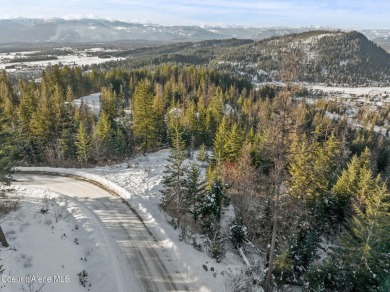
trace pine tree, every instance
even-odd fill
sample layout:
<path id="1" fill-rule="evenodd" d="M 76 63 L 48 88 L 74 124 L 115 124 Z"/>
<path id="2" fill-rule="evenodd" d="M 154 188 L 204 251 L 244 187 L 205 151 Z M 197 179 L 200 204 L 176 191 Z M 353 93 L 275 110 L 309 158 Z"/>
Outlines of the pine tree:
<path id="1" fill-rule="evenodd" d="M 341 152 L 341 144 L 332 134 L 325 142 L 321 143 L 317 141 L 309 145 L 309 143 L 306 136 L 299 137 L 296 135 L 290 147 L 289 163 L 290 185 L 290 192 L 293 196 L 302 198 L 307 202 L 313 202 L 321 197 L 332 187 L 336 178 Z"/>
<path id="2" fill-rule="evenodd" d="M 11 157 L 12 147 L 10 142 L 11 140 L 11 136 L 10 132 L 4 129 L 9 121 L 5 115 L 3 108 L 1 104 L 1 96 L 0 99 L 0 183 L 8 184 L 10 183 L 12 166 Z"/>
<path id="3" fill-rule="evenodd" d="M 192 164 L 186 168 L 185 182 L 184 187 L 184 203 L 185 207 L 189 212 L 193 214 L 193 218 L 196 222 L 198 218 L 198 213 L 199 205 L 203 198 L 205 194 L 205 183 L 200 180 L 200 172 L 199 168 L 196 164 Z"/>
<path id="4" fill-rule="evenodd" d="M 214 159 L 215 159 L 217 163 L 219 163 L 225 160 L 226 155 L 225 154 L 226 134 L 227 130 L 226 129 L 227 127 L 225 118 L 223 118 L 218 128 L 214 141 Z"/>
<path id="5" fill-rule="evenodd" d="M 7 116 L 4 111 L 3 104 L 3 99 L 0 95 L 0 183 L 9 185 L 11 178 L 12 163 L 10 158 L 12 149 L 10 141 L 10 134 L 7 129 L 4 129 L 9 122 L 9 118 Z M 4 233 L 0 224 L 0 241 L 4 247 L 8 247 L 9 245 L 7 241 Z M 0 205 L 2 203 L 0 200 Z"/>
<path id="6" fill-rule="evenodd" d="M 204 143 L 200 146 L 197 156 L 197 159 L 202 162 L 207 162 L 208 160 L 208 155 L 206 147 Z"/>
<path id="7" fill-rule="evenodd" d="M 224 152 L 227 160 L 232 161 L 230 162 L 235 162 L 241 151 L 242 145 L 242 137 L 239 131 L 237 123 L 234 123 L 227 135 L 226 141 L 224 145 Z"/>
<path id="8" fill-rule="evenodd" d="M 106 115 L 109 120 L 109 121 L 113 121 L 117 116 L 117 99 L 115 91 L 111 88 L 103 87 L 101 90 L 100 100 L 101 106 L 101 111 L 105 112 Z"/>
<path id="9" fill-rule="evenodd" d="M 110 136 L 112 135 L 112 131 L 111 124 L 107 115 L 104 111 L 101 111 L 98 122 L 97 122 L 95 131 L 96 131 L 97 138 L 98 137 L 105 143 L 107 148 L 108 147 L 110 142 Z"/>
<path id="10" fill-rule="evenodd" d="M 227 199 L 225 192 L 225 188 L 220 180 L 215 180 L 211 185 L 211 189 L 203 195 L 199 197 L 199 201 L 196 212 L 196 218 L 199 219 L 204 232 L 210 236 L 214 235 L 218 230 L 222 212 L 223 201 Z"/>
<path id="11" fill-rule="evenodd" d="M 184 158 L 185 144 L 181 137 L 182 133 L 181 133 L 178 120 L 173 129 L 174 132 L 171 135 L 172 143 L 171 154 L 167 160 L 169 163 L 164 171 L 163 184 L 164 187 L 161 192 L 162 194 L 162 204 L 165 209 L 169 211 L 173 212 L 178 216 L 186 211 L 185 207 L 183 206 L 184 194 L 185 176 L 183 164 Z"/>
<path id="12" fill-rule="evenodd" d="M 37 105 L 36 96 L 34 92 L 36 89 L 35 83 L 28 83 L 25 81 L 21 81 L 19 85 L 21 98 L 20 100 L 19 113 L 19 118 L 21 125 L 21 129 L 20 129 L 22 132 L 27 134 L 29 131 L 29 125 L 31 118 L 32 114 L 36 109 Z"/>
<path id="13" fill-rule="evenodd" d="M 148 81 L 144 81 L 139 83 L 135 91 L 133 98 L 133 127 L 136 138 L 140 139 L 142 143 L 142 147 L 145 152 L 154 147 L 156 143 L 156 124 L 155 117 L 153 109 L 153 96 L 150 90 Z"/>
<path id="14" fill-rule="evenodd" d="M 76 136 L 76 142 L 75 142 L 77 149 L 77 159 L 81 162 L 86 164 L 90 155 L 91 145 L 91 139 L 86 130 L 82 122 L 81 122 L 78 128 Z"/>
<path id="15" fill-rule="evenodd" d="M 3 115 L 5 115 L 11 120 L 9 121 L 13 121 L 15 117 L 14 113 L 15 111 L 15 106 L 17 105 L 17 101 L 16 96 L 13 91 L 12 87 L 5 70 L 1 70 L 0 75 L 0 94 L 2 106 Z"/>
<path id="16" fill-rule="evenodd" d="M 358 201 L 362 202 L 368 190 L 373 187 L 372 184 L 373 182 L 371 178 L 372 174 L 370 161 L 371 153 L 367 147 L 360 156 L 353 156 L 347 168 L 342 172 L 332 190 L 335 195 L 336 195 L 339 202 L 343 218 L 344 217 L 353 211 L 347 208 L 351 201 Z"/>
<path id="17" fill-rule="evenodd" d="M 340 240 L 341 246 L 336 251 L 333 257 L 335 262 L 340 264 L 346 275 L 345 279 L 339 280 L 339 285 L 344 281 L 348 282 L 351 286 L 351 291 L 377 291 L 382 284 L 388 279 L 388 271 L 390 267 L 390 197 L 386 185 L 382 183 L 380 177 L 373 178 L 371 174 L 369 186 L 366 190 L 363 202 L 355 201 L 353 205 L 354 214 L 349 223 L 348 229 L 342 235 Z"/>
<path id="18" fill-rule="evenodd" d="M 167 130 L 164 115 L 165 117 L 165 105 L 163 96 L 162 87 L 160 84 L 156 84 L 155 89 L 156 93 L 154 97 L 153 98 L 153 108 L 154 118 L 156 122 L 156 131 L 157 139 L 161 144 L 165 144 L 167 141 Z"/>

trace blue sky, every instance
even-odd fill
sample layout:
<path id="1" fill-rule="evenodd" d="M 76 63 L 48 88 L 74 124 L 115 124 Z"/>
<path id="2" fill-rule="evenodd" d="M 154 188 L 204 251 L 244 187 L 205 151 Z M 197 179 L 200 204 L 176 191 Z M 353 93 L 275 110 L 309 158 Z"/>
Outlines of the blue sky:
<path id="1" fill-rule="evenodd" d="M 35 18 L 48 18 L 52 17 L 73 18 L 100 18 L 149 23 L 156 23 L 164 25 L 222 25 L 265 26 L 327 26 L 337 28 L 390 28 L 390 0 L 371 1 L 361 0 L 335 0 L 313 1 L 303 0 L 285 1 L 281 0 L 271 1 L 262 1 L 244 0 L 240 1 L 224 0 L 209 1 L 199 0 L 164 0 L 160 1 L 154 0 L 49 0 L 0 0 L 0 18 L 28 17 Z"/>

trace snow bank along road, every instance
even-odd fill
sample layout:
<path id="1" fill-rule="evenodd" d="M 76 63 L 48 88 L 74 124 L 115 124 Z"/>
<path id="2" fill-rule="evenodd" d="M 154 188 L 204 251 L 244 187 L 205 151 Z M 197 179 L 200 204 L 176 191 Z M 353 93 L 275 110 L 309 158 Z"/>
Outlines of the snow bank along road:
<path id="1" fill-rule="evenodd" d="M 101 227 L 102 235 L 106 237 L 110 247 L 108 251 L 114 262 L 115 271 L 102 270 L 101 273 L 112 273 L 112 281 L 119 281 L 118 286 L 120 291 L 188 291 L 187 284 L 170 258 L 168 252 L 162 248 L 147 229 L 139 217 L 121 198 L 98 186 L 86 181 L 70 177 L 43 174 L 19 173 L 14 176 L 16 180 L 13 184 L 43 188 L 59 193 L 73 199 L 83 206 L 97 220 Z"/>

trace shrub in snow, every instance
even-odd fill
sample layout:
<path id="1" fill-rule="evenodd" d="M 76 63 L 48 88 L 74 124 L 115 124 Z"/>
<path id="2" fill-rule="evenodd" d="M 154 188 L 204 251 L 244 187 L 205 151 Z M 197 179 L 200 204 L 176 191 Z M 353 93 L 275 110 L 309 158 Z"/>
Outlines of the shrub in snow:
<path id="1" fill-rule="evenodd" d="M 1 190 L 0 193 L 0 218 L 1 218 L 10 213 L 18 209 L 20 205 L 20 203 L 19 198 L 13 197 L 8 194 L 7 194 L 5 190 Z"/>
<path id="2" fill-rule="evenodd" d="M 199 161 L 206 162 L 210 159 L 209 158 L 205 144 L 202 144 L 200 148 L 199 149 L 197 156 L 197 158 Z"/>
<path id="3" fill-rule="evenodd" d="M 236 218 L 230 227 L 230 237 L 233 244 L 236 248 L 239 248 L 247 237 L 247 229 L 245 225 L 243 223 L 241 218 Z"/>
<path id="4" fill-rule="evenodd" d="M 195 249 L 199 251 L 200 251 L 204 250 L 202 248 L 202 244 L 197 242 L 196 238 L 193 237 L 192 240 L 192 245 L 194 248 Z"/>
<path id="5" fill-rule="evenodd" d="M 0 223 L 8 219 L 7 214 L 16 210 L 19 208 L 19 199 L 17 198 L 9 197 L 3 189 L 0 193 Z M 0 242 L 4 247 L 8 247 L 9 245 L 0 224 Z"/>
<path id="6" fill-rule="evenodd" d="M 88 272 L 87 274 L 86 270 L 82 270 L 81 272 L 76 275 L 79 277 L 79 281 L 82 286 L 85 287 L 91 287 L 91 283 L 88 280 Z"/>
<path id="7" fill-rule="evenodd" d="M 56 203 L 54 203 L 53 206 L 53 213 L 56 223 L 58 223 L 59 219 L 64 217 L 65 211 L 66 213 L 65 209 L 66 211 L 66 206 L 61 206 Z"/>
<path id="8" fill-rule="evenodd" d="M 42 199 L 42 205 L 43 205 L 41 209 L 41 213 L 43 214 L 47 213 L 47 212 L 49 209 L 49 203 L 51 199 L 50 194 L 46 193 L 45 194 Z"/>
<path id="9" fill-rule="evenodd" d="M 220 227 L 219 225 L 213 227 L 213 234 L 209 234 L 209 236 L 206 240 L 205 243 L 205 248 L 209 255 L 218 262 L 221 262 L 225 254 L 224 243 L 224 238 L 221 236 Z"/>
<path id="10" fill-rule="evenodd" d="M 51 225 L 52 223 L 52 219 L 50 218 L 46 218 L 45 217 L 44 222 L 46 225 Z"/>
<path id="11" fill-rule="evenodd" d="M 24 254 L 21 254 L 20 257 L 23 260 L 23 264 L 24 268 L 27 268 L 32 266 L 32 256 L 28 256 Z"/>
<path id="12" fill-rule="evenodd" d="M 29 282 L 25 285 L 22 285 L 21 290 L 23 292 L 42 292 L 45 285 L 45 283 L 40 284 L 38 283 L 33 282 Z M 27 275 L 27 277 L 30 277 L 30 275 Z"/>
<path id="13" fill-rule="evenodd" d="M 210 251 L 210 256 L 218 262 L 218 263 L 222 261 L 223 258 L 225 253 L 223 241 L 218 235 L 217 238 L 214 239 L 211 244 Z"/>
<path id="14" fill-rule="evenodd" d="M 258 267 L 246 267 L 241 270 L 237 273 L 227 273 L 230 275 L 226 278 L 225 285 L 226 291 L 238 292 L 245 291 L 263 291 L 260 286 L 261 281 L 264 275 Z"/>
<path id="15" fill-rule="evenodd" d="M 178 236 L 180 241 L 183 241 L 187 243 L 187 238 L 191 228 L 184 224 L 181 224 L 180 227 L 180 232 Z"/>
<path id="16" fill-rule="evenodd" d="M 167 221 L 174 229 L 177 229 L 179 225 L 179 223 L 177 219 L 175 218 L 171 218 L 171 219 Z"/>

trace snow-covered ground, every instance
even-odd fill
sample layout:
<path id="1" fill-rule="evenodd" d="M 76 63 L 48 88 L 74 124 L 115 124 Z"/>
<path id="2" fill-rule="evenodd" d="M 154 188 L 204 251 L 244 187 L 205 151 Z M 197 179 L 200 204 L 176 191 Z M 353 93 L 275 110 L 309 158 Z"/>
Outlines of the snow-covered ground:
<path id="1" fill-rule="evenodd" d="M 101 108 L 100 101 L 100 93 L 95 93 L 93 94 L 79 98 L 73 101 L 74 104 L 78 106 L 79 106 L 83 103 L 88 105 L 88 106 L 92 111 L 95 115 L 99 115 L 100 109 Z"/>
<path id="2" fill-rule="evenodd" d="M 319 90 L 328 93 L 334 93 L 339 92 L 347 94 L 364 95 L 389 93 L 390 91 L 390 87 L 336 87 L 317 85 L 308 85 L 307 87 L 308 89 Z"/>
<path id="3" fill-rule="evenodd" d="M 49 65 L 54 65 L 59 64 L 71 66 L 80 66 L 85 65 L 100 64 L 105 62 L 112 61 L 124 60 L 126 58 L 118 57 L 100 58 L 97 56 L 89 56 L 87 51 L 78 55 L 76 54 L 71 55 L 57 56 L 58 59 L 54 60 L 39 61 L 23 62 L 17 62 L 9 63 L 8 60 L 12 60 L 16 58 L 18 53 L 18 57 L 27 57 L 31 52 L 20 52 L 7 54 L 3 53 L 0 53 L 0 69 L 4 69 L 8 66 L 13 65 L 17 67 L 19 66 L 38 67 L 45 67 Z M 17 69 L 5 69 L 10 72 L 13 72 Z"/>
<path id="4" fill-rule="evenodd" d="M 43 189 L 19 186 L 12 186 L 12 197 L 20 199 L 20 208 L 8 215 L 7 219 L 1 225 L 10 246 L 9 248 L 0 247 L 0 270 L 4 270 L 0 277 L 0 290 L 12 292 L 19 291 L 120 291 L 119 287 L 121 283 L 112 278 L 111 273 L 102 273 L 103 270 L 114 270 L 112 258 L 108 256 L 107 250 L 112 248 L 109 241 L 105 240 L 99 222 L 81 205 L 75 200 Z M 85 287 L 81 286 L 80 279 L 85 279 Z M 87 276 L 83 277 L 82 271 L 87 271 Z"/>
<path id="5" fill-rule="evenodd" d="M 227 250 L 226 255 L 220 264 L 209 257 L 207 253 L 196 250 L 191 244 L 179 240 L 179 236 L 182 231 L 173 229 L 165 215 L 159 208 L 161 183 L 164 167 L 167 163 L 166 159 L 170 153 L 167 149 L 158 152 L 135 158 L 124 163 L 113 166 L 99 167 L 91 169 L 64 169 L 35 167 L 27 170 L 47 171 L 77 175 L 99 183 L 113 190 L 128 201 L 141 217 L 146 225 L 155 236 L 163 247 L 167 250 L 181 273 L 185 275 L 191 289 L 195 291 L 226 291 L 226 283 L 245 268 L 244 260 L 233 250 Z M 224 216 L 225 223 L 233 219 L 233 212 L 226 212 Z M 205 239 L 193 233 L 193 239 L 200 243 Z"/>

